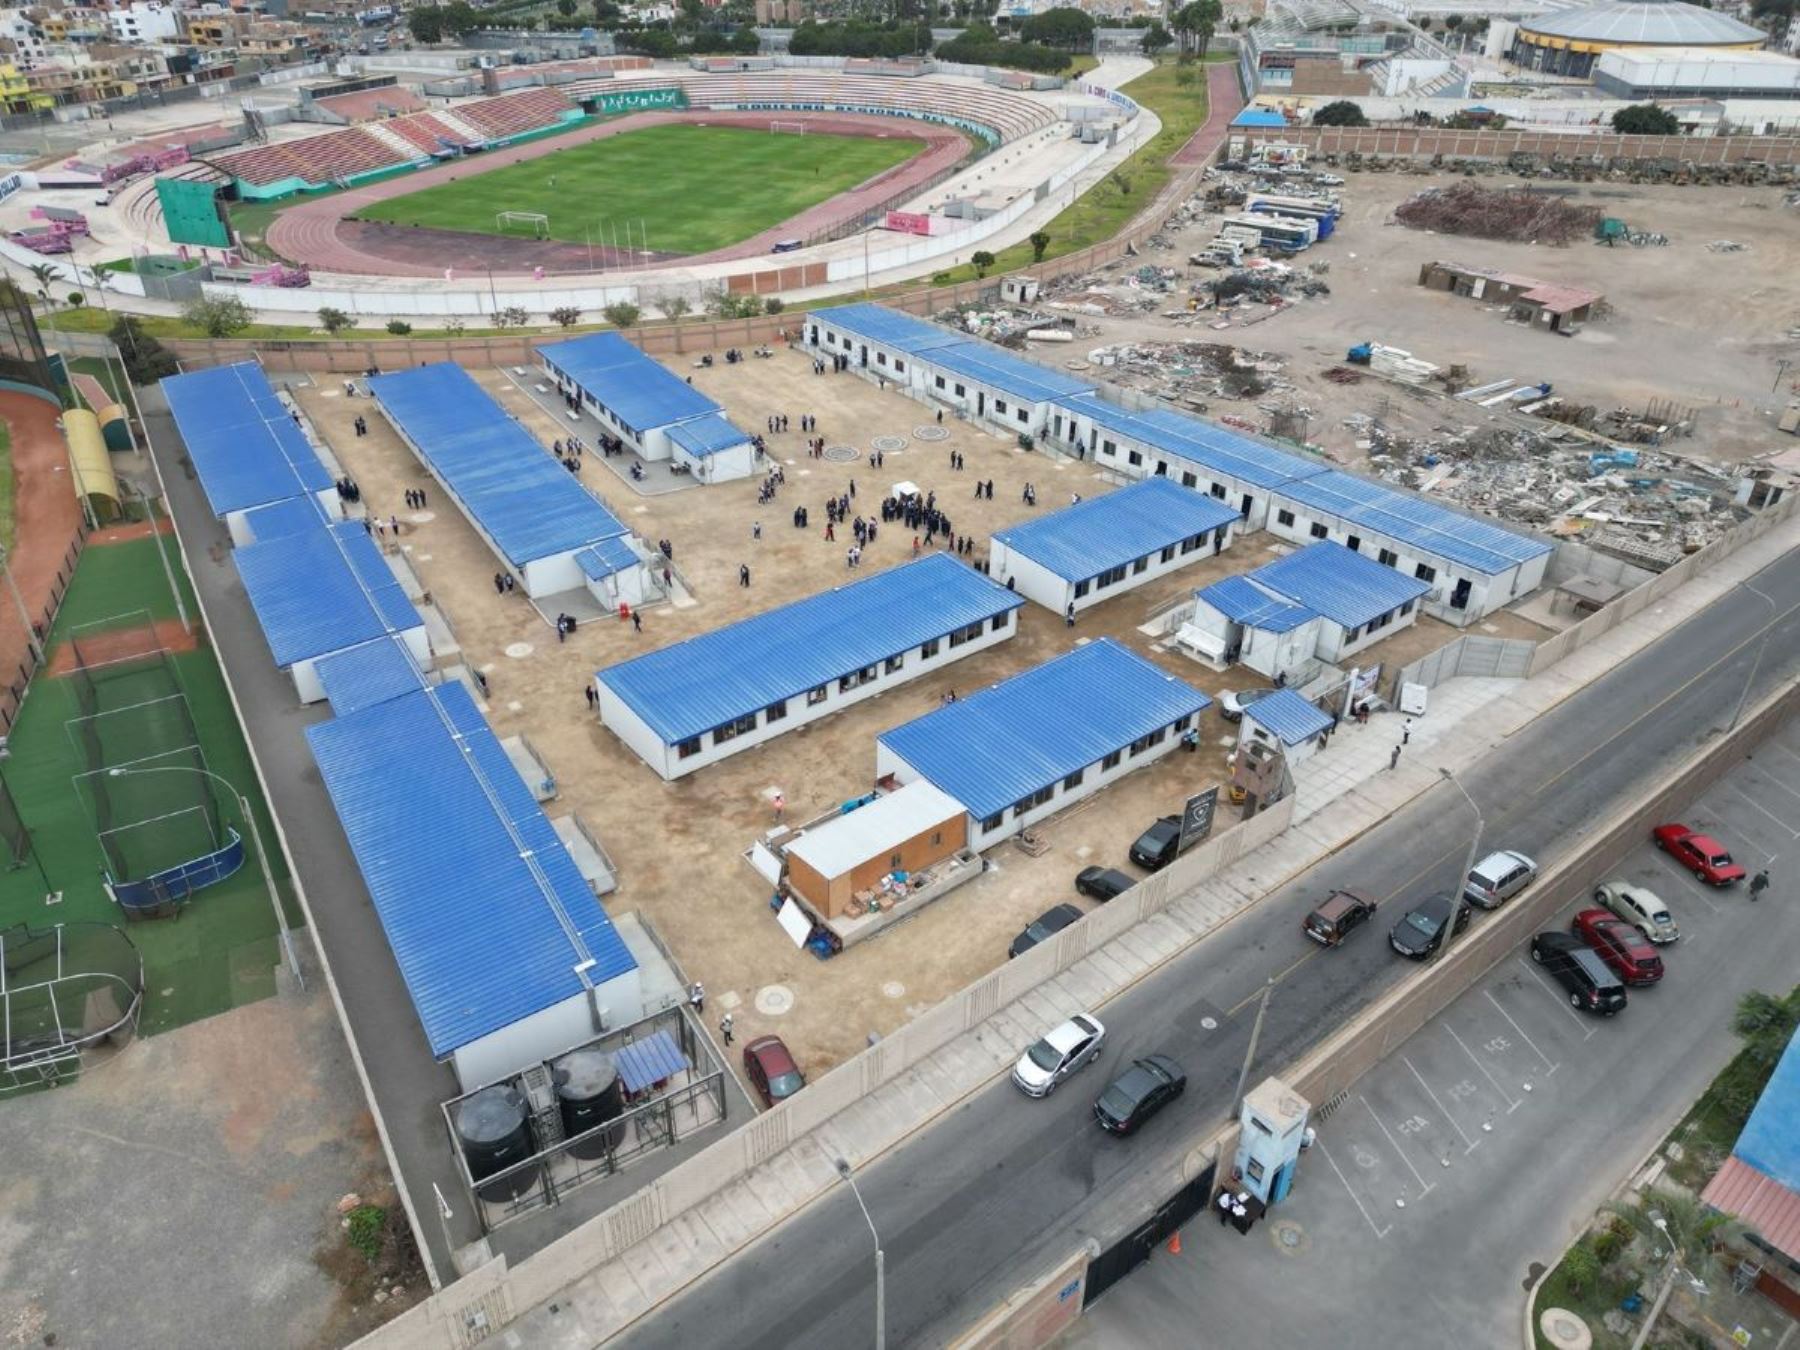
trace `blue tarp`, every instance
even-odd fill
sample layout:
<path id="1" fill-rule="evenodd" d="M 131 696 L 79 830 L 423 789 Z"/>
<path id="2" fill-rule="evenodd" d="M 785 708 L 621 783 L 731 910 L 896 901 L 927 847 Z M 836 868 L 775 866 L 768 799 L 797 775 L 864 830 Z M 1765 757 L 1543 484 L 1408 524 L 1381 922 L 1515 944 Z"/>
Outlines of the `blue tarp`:
<path id="1" fill-rule="evenodd" d="M 234 556 L 247 594 L 279 668 L 422 625 L 420 617 L 360 523 L 342 522 L 312 531 L 280 536 L 236 550 Z"/>
<path id="2" fill-rule="evenodd" d="M 538 354 L 554 369 L 581 388 L 622 423 L 638 434 L 721 411 L 719 404 L 690 385 L 616 333 L 603 332 L 537 347 Z"/>
<path id="3" fill-rule="evenodd" d="M 465 689 L 451 682 L 380 703 L 308 728 L 308 740 L 432 1049 L 440 1058 L 473 1041 L 584 992 L 574 967 L 592 958 L 591 981 L 597 986 L 635 969 L 636 963 Z"/>
<path id="4" fill-rule="evenodd" d="M 848 333 L 886 348 L 912 354 L 952 345 L 966 340 L 962 335 L 927 321 L 877 304 L 860 303 L 815 310 L 808 317 L 808 321 L 832 328 L 840 333 Z"/>
<path id="5" fill-rule="evenodd" d="M 1412 547 L 1419 553 L 1451 562 L 1488 577 L 1551 552 L 1547 543 L 1462 514 L 1433 503 L 1336 470 L 1331 470 L 1285 488 L 1283 494 L 1299 503 Z"/>
<path id="6" fill-rule="evenodd" d="M 317 661 L 316 672 L 335 716 L 343 716 L 361 709 L 424 688 L 425 681 L 404 641 L 397 637 L 384 637 L 328 656 Z"/>
<path id="7" fill-rule="evenodd" d="M 994 539 L 1069 581 L 1080 581 L 1240 520 L 1238 512 L 1225 502 L 1161 478 L 1150 478 L 993 535 Z"/>
<path id="8" fill-rule="evenodd" d="M 1288 746 L 1299 745 L 1331 727 L 1331 717 L 1292 689 L 1280 689 L 1256 700 L 1246 707 L 1244 716 L 1262 726 Z"/>
<path id="9" fill-rule="evenodd" d="M 922 643 L 1021 607 L 1023 599 L 945 554 L 931 554 L 851 584 L 813 596 L 601 670 L 596 677 L 670 746 L 917 647 Z"/>
<path id="10" fill-rule="evenodd" d="M 962 803 L 977 821 L 988 818 L 1160 728 L 1199 714 L 1212 701 L 1201 692 L 1112 640 L 1102 638 L 880 735 L 879 741 L 941 790 Z"/>
<path id="11" fill-rule="evenodd" d="M 628 528 L 459 365 L 439 363 L 371 378 L 368 383 L 381 408 L 514 568 L 628 533 Z"/>
<path id="12" fill-rule="evenodd" d="M 215 516 L 281 501 L 301 494 L 331 490 L 333 481 L 298 425 L 282 404 L 258 363 L 247 362 L 168 377 L 160 385 Z"/>

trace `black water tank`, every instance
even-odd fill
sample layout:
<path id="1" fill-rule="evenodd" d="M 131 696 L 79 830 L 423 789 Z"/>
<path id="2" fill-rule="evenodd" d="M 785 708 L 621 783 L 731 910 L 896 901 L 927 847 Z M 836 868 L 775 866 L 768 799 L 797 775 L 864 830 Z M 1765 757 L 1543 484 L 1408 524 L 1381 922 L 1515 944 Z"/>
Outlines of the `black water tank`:
<path id="1" fill-rule="evenodd" d="M 565 1137 L 571 1139 L 592 1129 L 597 1132 L 567 1150 L 577 1158 L 593 1159 L 617 1147 L 624 1134 L 623 1123 L 611 1129 L 597 1130 L 598 1126 L 621 1115 L 623 1108 L 623 1090 L 613 1058 L 597 1048 L 572 1051 L 553 1063 L 553 1067 Z"/>
<path id="2" fill-rule="evenodd" d="M 470 1173 L 477 1183 L 528 1158 L 533 1151 L 525 1099 L 514 1087 L 496 1084 L 476 1092 L 463 1103 L 457 1115 L 457 1129 Z M 501 1203 L 520 1196 L 538 1182 L 538 1168 L 525 1168 L 476 1188 L 481 1199 Z"/>

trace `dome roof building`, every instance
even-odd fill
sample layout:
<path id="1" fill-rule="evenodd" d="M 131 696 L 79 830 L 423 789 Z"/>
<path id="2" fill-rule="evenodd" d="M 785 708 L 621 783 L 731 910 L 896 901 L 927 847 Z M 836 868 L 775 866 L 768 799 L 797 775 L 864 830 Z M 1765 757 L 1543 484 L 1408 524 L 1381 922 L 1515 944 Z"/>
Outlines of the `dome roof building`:
<path id="1" fill-rule="evenodd" d="M 1667 47 L 1754 50 L 1766 43 L 1767 33 L 1723 14 L 1678 0 L 1627 0 L 1544 14 L 1520 22 L 1508 57 L 1524 68 L 1552 74 L 1581 77 L 1588 75 L 1600 55 L 1621 48 Z"/>

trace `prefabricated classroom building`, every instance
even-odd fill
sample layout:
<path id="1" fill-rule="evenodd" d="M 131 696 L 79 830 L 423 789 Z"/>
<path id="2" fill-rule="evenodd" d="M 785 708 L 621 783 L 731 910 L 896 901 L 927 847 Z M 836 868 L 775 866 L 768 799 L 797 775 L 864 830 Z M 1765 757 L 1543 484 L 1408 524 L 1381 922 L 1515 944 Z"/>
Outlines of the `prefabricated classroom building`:
<path id="1" fill-rule="evenodd" d="M 460 366 L 445 361 L 369 378 L 368 385 L 383 415 L 530 598 L 538 598 L 586 587 L 609 609 L 618 602 L 644 603 L 653 587 L 652 572 L 630 545 L 628 527 Z M 608 562 L 598 578 L 592 578 L 585 554 L 604 549 Z"/>
<path id="2" fill-rule="evenodd" d="M 720 405 L 615 333 L 597 333 L 536 348 L 541 365 L 563 396 L 576 396 L 583 407 L 648 461 L 669 460 L 701 482 L 714 483 L 744 478 L 756 470 L 756 451 L 750 435 L 730 422 Z"/>
<path id="3" fill-rule="evenodd" d="M 886 732 L 877 739 L 877 783 L 903 785 L 920 779 L 931 783 L 966 807 L 969 845 L 979 852 L 1172 751 L 1211 702 L 1208 696 L 1109 638 L 1095 641 Z"/>
<path id="4" fill-rule="evenodd" d="M 1229 505 L 1161 479 L 1150 478 L 995 534 L 990 543 L 990 574 L 1015 587 L 1023 595 L 1059 615 L 1079 611 L 1226 549 L 1240 517 Z"/>
<path id="5" fill-rule="evenodd" d="M 930 554 L 857 581 L 600 670 L 595 677 L 601 721 L 665 780 L 673 780 L 1012 637 L 1022 598 L 946 554 Z"/>

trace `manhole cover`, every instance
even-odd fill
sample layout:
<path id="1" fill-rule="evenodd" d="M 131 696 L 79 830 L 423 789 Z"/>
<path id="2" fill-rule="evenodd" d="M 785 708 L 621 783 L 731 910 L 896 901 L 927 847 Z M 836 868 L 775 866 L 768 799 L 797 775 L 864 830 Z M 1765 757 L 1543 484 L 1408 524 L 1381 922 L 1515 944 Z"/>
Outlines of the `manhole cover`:
<path id="1" fill-rule="evenodd" d="M 1311 1238 L 1299 1224 L 1291 1220 L 1276 1220 L 1270 1226 L 1270 1238 L 1278 1253 L 1289 1256 L 1299 1256 L 1310 1250 Z"/>
<path id="2" fill-rule="evenodd" d="M 509 644 L 504 650 L 504 654 L 510 658 L 517 659 L 523 659 L 531 655 L 534 649 L 532 644 L 523 642 Z"/>
<path id="3" fill-rule="evenodd" d="M 881 991 L 886 998 L 893 999 L 903 998 L 907 990 L 903 983 L 896 981 L 887 981 L 881 987 Z"/>
<path id="4" fill-rule="evenodd" d="M 841 462 L 853 461 L 860 458 L 860 452 L 856 447 L 845 445 L 828 446 L 824 452 L 824 458 L 832 461 Z"/>
<path id="5" fill-rule="evenodd" d="M 782 985 L 770 985 L 758 990 L 754 998 L 754 1004 L 758 1012 L 768 1016 L 781 1016 L 790 1011 L 794 1005 L 795 997 L 791 990 Z"/>
<path id="6" fill-rule="evenodd" d="M 906 442 L 905 437 L 892 435 L 876 436 L 871 442 L 871 449 L 885 453 L 892 453 L 904 449 Z"/>
<path id="7" fill-rule="evenodd" d="M 948 439 L 950 433 L 945 427 L 934 425 L 924 425 L 914 428 L 914 437 L 919 440 L 936 442 Z"/>
<path id="8" fill-rule="evenodd" d="M 1560 1308 L 1548 1308 L 1540 1316 L 1540 1329 L 1546 1341 L 1559 1350 L 1589 1350 L 1592 1344 L 1592 1334 L 1586 1324 L 1576 1313 Z"/>

